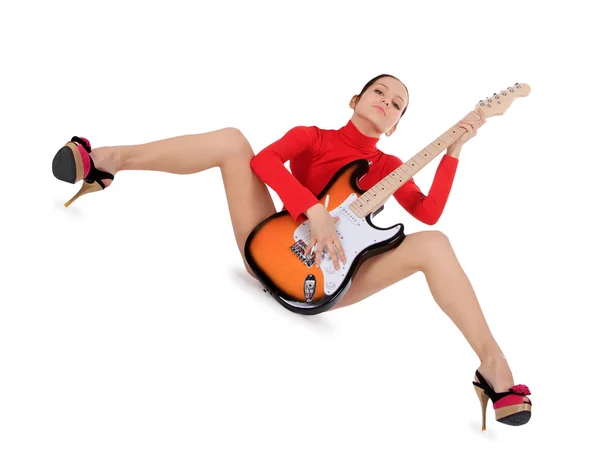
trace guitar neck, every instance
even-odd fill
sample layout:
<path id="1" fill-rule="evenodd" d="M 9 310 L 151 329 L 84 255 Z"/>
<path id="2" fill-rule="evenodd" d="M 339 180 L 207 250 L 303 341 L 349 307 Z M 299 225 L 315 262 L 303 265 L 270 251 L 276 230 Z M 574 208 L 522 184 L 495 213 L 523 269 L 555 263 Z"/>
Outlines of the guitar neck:
<path id="1" fill-rule="evenodd" d="M 350 208 L 358 217 L 363 218 L 377 209 L 397 190 L 441 153 L 449 146 L 460 138 L 467 131 L 454 125 L 438 137 L 415 155 L 385 177 L 381 181 L 365 192 L 350 205 Z M 476 112 L 471 111 L 463 118 L 474 121 L 479 121 L 479 116 Z"/>

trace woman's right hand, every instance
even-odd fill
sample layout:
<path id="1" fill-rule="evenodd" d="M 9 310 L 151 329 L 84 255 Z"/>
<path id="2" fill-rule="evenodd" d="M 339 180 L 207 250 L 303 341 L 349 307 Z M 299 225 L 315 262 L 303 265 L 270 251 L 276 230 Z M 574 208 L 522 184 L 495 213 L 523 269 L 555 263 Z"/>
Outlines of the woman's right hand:
<path id="1" fill-rule="evenodd" d="M 306 213 L 310 223 L 311 239 L 306 250 L 306 256 L 308 256 L 312 248 L 316 243 L 315 254 L 315 264 L 318 269 L 320 267 L 321 255 L 326 249 L 330 256 L 336 270 L 340 268 L 339 261 L 346 264 L 346 258 L 336 230 L 335 223 L 339 222 L 339 217 L 333 217 L 320 202 L 307 210 Z"/>

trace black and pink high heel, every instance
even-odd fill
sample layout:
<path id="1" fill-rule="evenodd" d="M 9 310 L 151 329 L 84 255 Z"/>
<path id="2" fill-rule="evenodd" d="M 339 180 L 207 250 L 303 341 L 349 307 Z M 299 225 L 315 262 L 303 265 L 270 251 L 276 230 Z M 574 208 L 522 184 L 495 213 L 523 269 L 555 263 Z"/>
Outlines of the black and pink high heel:
<path id="1" fill-rule="evenodd" d="M 519 384 L 512 387 L 506 392 L 497 393 L 493 389 L 477 369 L 476 376 L 479 382 L 473 381 L 476 393 L 480 401 L 482 410 L 482 430 L 486 430 L 486 408 L 488 399 L 492 400 L 497 422 L 515 426 L 524 425 L 530 420 L 532 404 L 530 399 L 525 395 L 530 395 L 531 393 L 526 385 Z"/>
<path id="2" fill-rule="evenodd" d="M 65 203 L 65 207 L 67 207 L 78 198 L 85 194 L 102 190 L 106 187 L 101 179 L 114 179 L 113 174 L 99 170 L 95 167 L 92 159 L 89 154 L 91 150 L 90 142 L 86 138 L 74 136 L 71 140 L 64 145 L 55 155 L 52 164 L 52 170 L 55 177 L 60 180 L 74 184 L 81 180 L 84 181 L 80 190 L 75 196 Z"/>

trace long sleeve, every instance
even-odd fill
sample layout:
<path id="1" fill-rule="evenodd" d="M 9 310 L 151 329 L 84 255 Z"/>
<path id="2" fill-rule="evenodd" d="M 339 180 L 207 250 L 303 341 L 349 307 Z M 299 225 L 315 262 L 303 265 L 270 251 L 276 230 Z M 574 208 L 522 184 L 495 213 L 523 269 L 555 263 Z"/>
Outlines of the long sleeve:
<path id="1" fill-rule="evenodd" d="M 302 153 L 315 151 L 318 144 L 317 127 L 297 126 L 288 131 L 283 137 L 265 148 L 253 157 L 250 163 L 251 167 L 261 180 L 275 191 L 292 217 L 296 220 L 309 208 L 319 202 L 315 195 L 307 188 L 302 185 L 284 165 L 285 162 Z"/>
<path id="2" fill-rule="evenodd" d="M 446 205 L 455 176 L 459 159 L 450 156 L 446 154 L 442 158 L 439 164 L 430 189 L 428 195 L 424 195 L 412 178 L 408 180 L 406 184 L 394 192 L 393 195 L 401 206 L 414 217 L 418 220 L 428 225 L 433 225 L 438 221 Z M 404 163 L 398 158 L 394 156 L 389 156 L 386 165 L 385 171 L 387 175 Z"/>

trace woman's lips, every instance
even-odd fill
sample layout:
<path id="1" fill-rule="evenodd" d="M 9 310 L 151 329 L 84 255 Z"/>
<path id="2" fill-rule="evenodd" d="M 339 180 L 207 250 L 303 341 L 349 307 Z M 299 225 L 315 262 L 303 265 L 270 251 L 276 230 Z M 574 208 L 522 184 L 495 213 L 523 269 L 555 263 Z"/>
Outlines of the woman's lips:
<path id="1" fill-rule="evenodd" d="M 383 112 L 384 115 L 386 115 L 386 113 L 383 109 L 382 107 L 378 106 L 375 107 L 377 108 L 382 112 Z"/>

